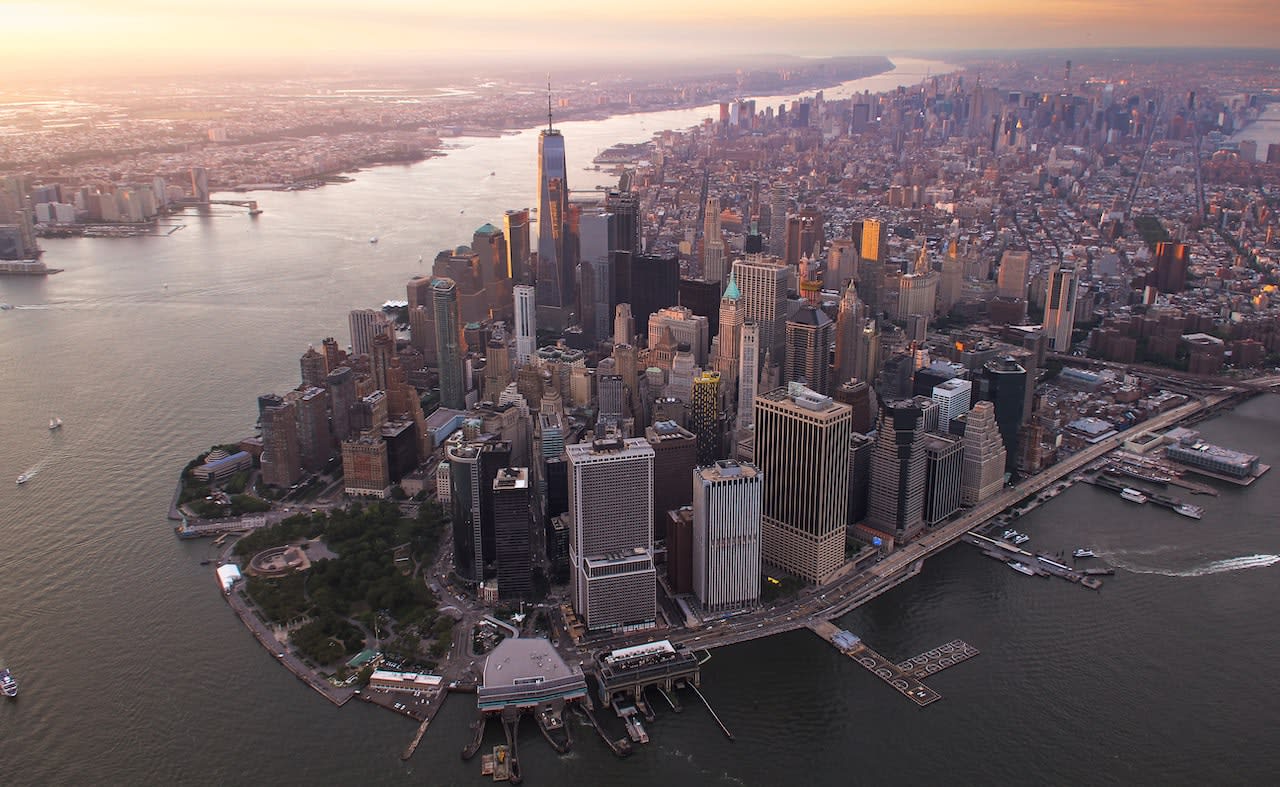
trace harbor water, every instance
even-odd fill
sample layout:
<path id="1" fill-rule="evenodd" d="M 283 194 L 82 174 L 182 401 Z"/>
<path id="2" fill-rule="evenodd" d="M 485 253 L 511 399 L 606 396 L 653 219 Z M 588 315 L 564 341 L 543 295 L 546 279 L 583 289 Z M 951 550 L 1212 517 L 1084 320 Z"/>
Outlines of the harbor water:
<path id="1" fill-rule="evenodd" d="M 165 518 L 178 470 L 208 445 L 250 435 L 257 395 L 296 386 L 300 353 L 330 334 L 347 343 L 346 311 L 402 298 L 408 277 L 428 270 L 437 251 L 469 241 L 474 228 L 534 199 L 536 129 L 513 136 L 454 140 L 446 157 L 359 172 L 352 183 L 304 192 L 255 194 L 265 212 L 255 220 L 230 207 L 176 218 L 187 226 L 166 237 L 46 240 L 46 262 L 67 272 L 46 278 L 0 278 L 0 300 L 18 307 L 0 314 L 0 654 L 22 683 L 17 701 L 0 701 L 0 784 L 479 784 L 479 763 L 459 760 L 475 707 L 466 695 L 451 697 L 409 762 L 398 758 L 417 725 L 361 702 L 337 710 L 279 666 L 229 611 L 215 586 L 208 541 L 179 542 Z M 731 743 L 691 694 L 676 715 L 659 699 L 648 745 L 619 761 L 586 728 L 574 726 L 574 752 L 559 758 L 527 721 L 519 751 L 526 783 L 610 785 L 1011 783 L 1134 784 L 1271 783 L 1280 760 L 1271 740 L 1280 721 L 1273 656 L 1280 640 L 1280 520 L 1275 509 L 1280 475 L 1272 471 L 1246 490 L 1223 484 L 1200 522 L 1080 484 L 1016 522 L 1038 551 L 1094 547 L 1100 564 L 1118 568 L 1099 592 L 1017 573 L 961 543 L 926 564 L 921 575 L 839 621 L 890 659 L 901 660 L 959 637 L 982 654 L 925 681 L 944 700 L 919 708 L 807 630 L 716 651 L 703 669 L 703 692 L 737 740 Z M 609 176 L 586 169 L 598 150 L 707 117 L 704 108 L 563 124 L 574 189 L 609 183 Z M 1199 427 L 1208 440 L 1275 459 L 1280 439 L 1280 398 L 1266 395 Z M 921 61 L 850 87 L 881 90 L 945 68 Z"/>

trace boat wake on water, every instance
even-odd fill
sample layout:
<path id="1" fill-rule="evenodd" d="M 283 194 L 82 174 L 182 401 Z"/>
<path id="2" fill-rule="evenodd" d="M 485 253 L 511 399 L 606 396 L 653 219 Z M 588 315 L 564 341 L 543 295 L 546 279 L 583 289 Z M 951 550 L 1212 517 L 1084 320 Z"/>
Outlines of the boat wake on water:
<path id="1" fill-rule="evenodd" d="M 1280 555 L 1268 554 L 1259 554 L 1220 559 L 1183 569 L 1148 565 L 1138 562 L 1131 562 L 1118 555 L 1104 555 L 1110 563 L 1116 567 L 1132 573 L 1161 575 L 1172 577 L 1196 577 L 1248 569 L 1268 567 L 1280 563 Z"/>

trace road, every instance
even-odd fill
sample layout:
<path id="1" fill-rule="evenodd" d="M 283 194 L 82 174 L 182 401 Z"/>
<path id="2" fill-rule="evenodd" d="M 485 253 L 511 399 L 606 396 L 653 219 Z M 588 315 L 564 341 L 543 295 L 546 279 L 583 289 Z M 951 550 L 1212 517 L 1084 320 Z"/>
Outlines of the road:
<path id="1" fill-rule="evenodd" d="M 1001 512 L 1070 475 L 1118 447 L 1128 437 L 1146 431 L 1168 427 L 1201 410 L 1230 398 L 1230 394 L 1216 394 L 1203 401 L 1193 401 L 1157 416 L 1077 453 L 1035 476 L 1005 490 L 959 517 L 895 551 L 863 572 L 840 577 L 825 585 L 807 589 L 794 599 L 744 615 L 707 625 L 703 629 L 669 633 L 668 639 L 696 649 L 709 649 L 742 642 L 805 627 L 810 619 L 829 619 L 841 616 L 915 575 L 923 560 L 956 543 L 964 534 L 985 523 Z M 603 643 L 593 643 L 593 649 L 620 647 L 654 639 L 651 631 L 648 636 L 619 638 Z"/>

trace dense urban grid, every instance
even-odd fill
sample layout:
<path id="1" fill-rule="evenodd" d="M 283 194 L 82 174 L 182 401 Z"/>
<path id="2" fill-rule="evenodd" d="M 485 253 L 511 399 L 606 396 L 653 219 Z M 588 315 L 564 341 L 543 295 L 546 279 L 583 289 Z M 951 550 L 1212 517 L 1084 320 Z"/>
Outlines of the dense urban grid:
<path id="1" fill-rule="evenodd" d="M 304 185 L 371 161 L 422 157 L 446 127 L 500 129 L 542 113 L 535 204 L 505 206 L 406 285 L 404 301 L 350 311 L 348 341 L 329 336 L 301 355 L 299 387 L 258 397 L 259 434 L 201 457 L 185 474 L 182 535 L 212 534 L 254 528 L 250 592 L 235 603 L 281 602 L 280 624 L 308 610 L 281 600 L 283 576 L 324 559 L 323 546 L 287 551 L 303 535 L 333 545 L 345 517 L 385 515 L 382 502 L 345 514 L 336 504 L 397 499 L 413 523 L 394 559 L 411 565 L 412 590 L 386 579 L 386 600 L 354 625 L 339 619 L 319 649 L 294 648 L 341 692 L 363 683 L 415 698 L 383 704 L 424 719 L 443 680 L 478 686 L 479 710 L 492 714 L 586 698 L 583 670 L 639 741 L 644 686 L 697 680 L 686 651 L 820 623 L 911 575 L 919 560 L 1125 441 L 1133 456 L 1167 443 L 1166 459 L 1239 480 L 1259 473 L 1258 459 L 1202 443 L 1187 429 L 1152 438 L 1130 427 L 1164 425 L 1280 381 L 1277 208 L 1280 147 L 1232 137 L 1266 116 L 1278 92 L 1273 61 L 1205 57 L 1145 62 L 1032 58 L 979 61 L 888 93 L 827 101 L 822 91 L 780 107 L 727 98 L 704 124 L 605 152 L 596 161 L 619 172 L 616 189 L 574 193 L 556 113 L 582 103 L 602 112 L 699 101 L 794 83 L 787 78 L 651 85 L 624 100 L 602 86 L 555 98 L 526 84 L 502 107 L 460 97 L 443 116 L 379 103 L 372 112 L 264 96 L 208 123 L 196 117 L 146 141 L 110 132 L 112 154 L 59 157 L 60 147 L 30 137 L 7 143 L 8 160 L 32 174 L 6 176 L 0 198 L 1 254 L 13 271 L 35 268 L 36 234 L 87 223 L 146 222 L 167 209 L 209 201 L 210 188 Z M 182 136 L 198 127 L 211 144 L 192 152 Z M 525 606 L 538 612 L 509 622 L 488 615 Z M 456 618 L 467 647 L 449 650 L 448 628 Z M 422 540 L 438 526 L 446 530 L 439 555 Z M 239 570 L 220 573 L 234 599 Z M 279 139 L 314 127 L 306 142 Z M 557 730 L 559 709 L 538 722 Z"/>

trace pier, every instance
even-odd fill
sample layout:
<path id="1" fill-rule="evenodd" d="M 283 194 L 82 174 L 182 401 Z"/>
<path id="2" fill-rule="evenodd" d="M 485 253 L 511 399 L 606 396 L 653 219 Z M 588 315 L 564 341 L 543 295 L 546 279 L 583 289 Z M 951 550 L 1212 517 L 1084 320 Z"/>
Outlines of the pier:
<path id="1" fill-rule="evenodd" d="M 979 655 L 980 651 L 962 640 L 957 639 L 921 654 L 899 664 L 898 668 L 905 674 L 918 680 Z"/>
<path id="2" fill-rule="evenodd" d="M 1043 553 L 1031 553 L 1005 541 L 988 537 L 977 533 L 970 533 L 965 536 L 964 540 L 982 550 L 983 554 L 1007 564 L 1011 561 L 1016 561 L 1024 566 L 1035 575 L 1043 577 L 1055 576 L 1093 590 L 1100 589 L 1102 582 L 1097 577 L 1083 570 L 1079 570 L 1060 562 L 1053 556 Z"/>
<path id="3" fill-rule="evenodd" d="M 719 717 L 697 686 L 690 683 L 689 686 L 703 703 L 715 722 L 730 741 L 736 740 L 733 735 Z"/>
<path id="4" fill-rule="evenodd" d="M 808 627 L 836 648 L 921 707 L 928 705 L 942 698 L 939 693 L 923 684 L 915 675 L 918 667 L 913 667 L 909 672 L 870 648 L 858 638 L 840 629 L 829 621 L 810 621 Z M 972 649 L 973 653 L 943 665 L 943 659 L 929 656 L 940 648 L 909 660 L 907 664 L 914 664 L 919 659 L 923 659 L 918 666 L 934 665 L 934 672 L 977 655 L 977 649 Z M 965 648 L 971 647 L 957 640 Z"/>

